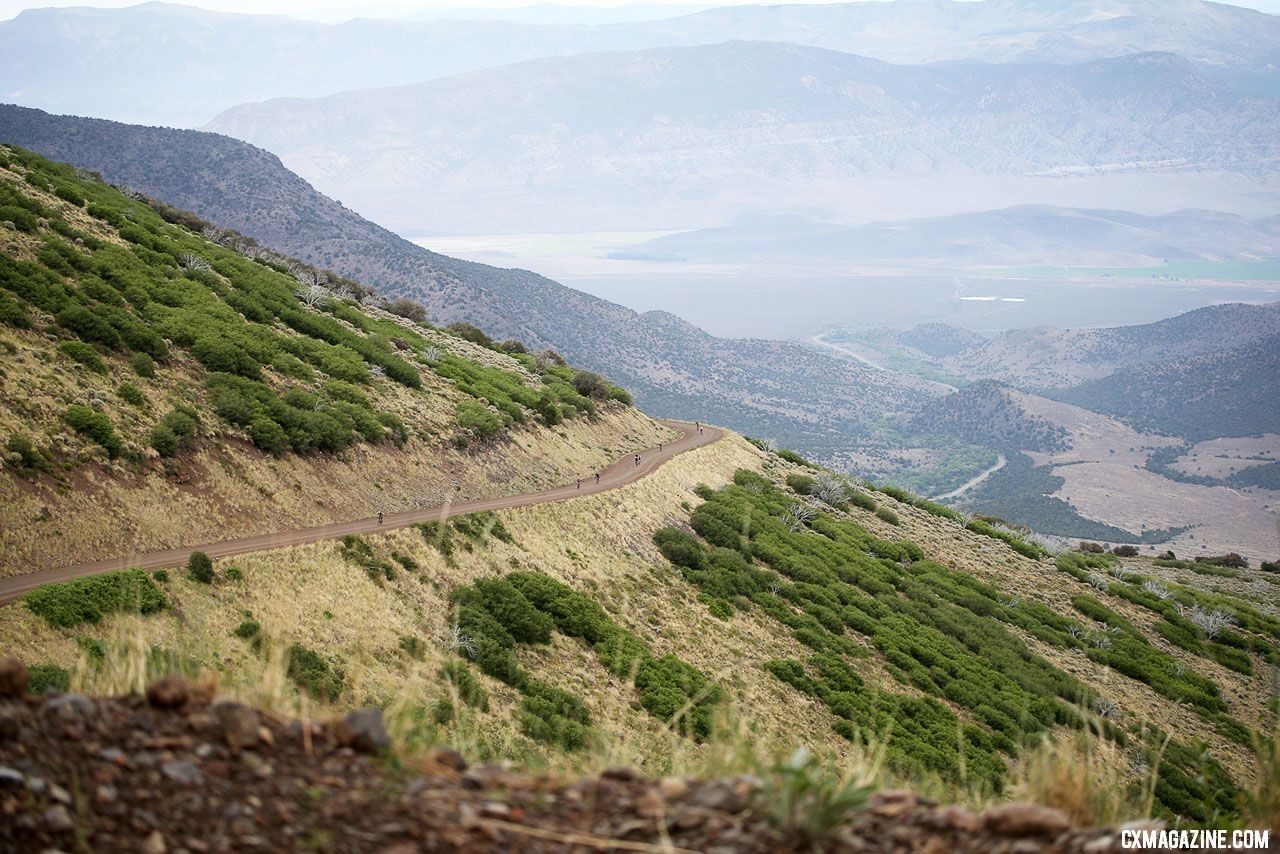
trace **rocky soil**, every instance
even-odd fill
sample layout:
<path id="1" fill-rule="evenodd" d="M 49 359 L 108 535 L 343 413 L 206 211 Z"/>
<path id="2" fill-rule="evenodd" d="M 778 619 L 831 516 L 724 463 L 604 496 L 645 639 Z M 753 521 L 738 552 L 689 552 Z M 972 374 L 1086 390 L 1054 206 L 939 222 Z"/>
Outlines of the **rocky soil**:
<path id="1" fill-rule="evenodd" d="M 366 708 L 330 723 L 287 722 L 237 703 L 219 700 L 175 677 L 158 682 L 143 696 L 97 699 L 75 694 L 29 696 L 25 668 L 12 658 L 0 663 L 0 851 L 367 851 L 406 854 L 417 851 L 509 852 L 569 850 L 771 852 L 807 848 L 805 839 L 784 833 L 768 818 L 771 799 L 763 782 L 751 776 L 710 780 L 646 779 L 626 768 L 575 781 L 518 775 L 496 765 L 471 766 L 456 752 L 438 749 L 409 765 L 391 755 L 380 711 Z M 1118 845 L 1112 832 L 1074 830 L 1061 812 L 1031 805 L 1007 804 L 979 816 L 962 807 L 936 805 L 907 792 L 884 791 L 828 838 L 822 850 L 849 852 L 989 852 L 1110 851 Z"/>

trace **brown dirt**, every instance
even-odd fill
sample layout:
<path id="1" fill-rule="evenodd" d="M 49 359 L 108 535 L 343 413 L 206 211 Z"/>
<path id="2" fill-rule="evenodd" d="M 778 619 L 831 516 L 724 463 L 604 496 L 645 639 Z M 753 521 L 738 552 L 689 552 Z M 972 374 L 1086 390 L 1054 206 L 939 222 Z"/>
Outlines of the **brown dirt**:
<path id="1" fill-rule="evenodd" d="M 410 764 L 378 752 L 380 716 L 322 724 L 287 722 L 237 704 L 216 701 L 176 678 L 154 685 L 147 695 L 98 700 L 77 695 L 26 696 L 11 682 L 12 659 L 5 666 L 0 692 L 17 695 L 0 701 L 0 848 L 10 851 L 199 851 L 300 850 L 393 852 L 440 851 L 486 852 L 592 850 L 765 852 L 801 850 L 801 841 L 780 831 L 768 817 L 773 798 L 763 782 L 751 776 L 712 780 L 646 779 L 627 768 L 573 781 L 517 775 L 497 766 L 470 767 L 456 752 L 437 750 Z M 1070 829 L 1062 813 L 1028 805 L 1005 805 L 980 816 L 958 807 L 942 807 L 905 792 L 881 792 L 828 837 L 822 851 L 1022 852 L 1113 850 L 1117 838 L 1106 831 Z"/>

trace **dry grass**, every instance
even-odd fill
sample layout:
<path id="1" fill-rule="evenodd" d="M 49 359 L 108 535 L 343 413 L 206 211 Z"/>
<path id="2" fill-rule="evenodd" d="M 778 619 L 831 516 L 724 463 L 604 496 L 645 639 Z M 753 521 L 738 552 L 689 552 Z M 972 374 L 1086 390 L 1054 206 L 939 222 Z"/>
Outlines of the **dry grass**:
<path id="1" fill-rule="evenodd" d="M 1120 748 L 1086 730 L 1055 733 L 1020 759 L 1014 768 L 1014 792 L 1016 798 L 1061 809 L 1078 825 L 1085 827 L 1111 826 L 1152 815 L 1158 761 L 1135 767 Z"/>

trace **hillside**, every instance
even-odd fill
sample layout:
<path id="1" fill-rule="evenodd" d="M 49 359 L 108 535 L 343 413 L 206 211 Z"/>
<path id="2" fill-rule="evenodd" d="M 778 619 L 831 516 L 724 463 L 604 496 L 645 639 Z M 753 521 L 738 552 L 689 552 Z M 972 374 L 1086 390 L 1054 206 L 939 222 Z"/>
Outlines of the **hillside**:
<path id="1" fill-rule="evenodd" d="M 260 244 L 372 286 L 385 296 L 408 296 L 423 304 L 434 323 L 470 322 L 499 339 L 515 338 L 532 348 L 553 347 L 574 363 L 601 372 L 629 388 L 647 411 L 689 419 L 714 419 L 747 432 L 806 447 L 837 446 L 874 429 L 886 415 L 903 411 L 930 389 L 818 353 L 797 343 L 716 338 L 666 312 L 639 313 L 566 287 L 534 273 L 460 261 L 419 248 L 318 193 L 267 152 L 226 137 L 206 133 L 139 127 L 0 105 L 0 138 L 104 175 L 111 182 L 134 189 L 256 239 Z"/>
<path id="2" fill-rule="evenodd" d="M 233 104 L 284 96 L 320 96 L 347 89 L 403 84 L 542 56 L 686 44 L 708 44 L 734 39 L 783 41 L 865 55 L 892 62 L 915 63 L 949 60 L 1076 62 L 1150 51 L 1169 51 L 1264 90 L 1273 89 L 1279 26 L 1274 17 L 1218 3 L 1111 0 L 1100 14 L 1075 3 L 1029 3 L 1024 0 L 989 0 L 979 4 L 951 2 L 724 8 L 681 17 L 673 6 L 660 21 L 585 26 L 568 21 L 540 26 L 528 22 L 466 19 L 492 16 L 470 6 L 470 14 L 386 20 L 365 17 L 330 25 L 278 16 L 225 14 L 154 1 L 122 9 L 74 8 L 30 9 L 0 24 L 0 78 L 6 82 L 3 98 L 62 112 L 89 113 L 120 120 L 193 127 Z M 594 12 L 580 9 L 570 17 L 581 22 Z M 549 9 L 535 10 L 545 21 Z"/>
<path id="3" fill-rule="evenodd" d="M 1063 389 L 1157 362 L 1183 360 L 1244 346 L 1280 332 L 1280 303 L 1224 304 L 1193 310 L 1155 323 L 1099 329 L 1062 330 L 1047 327 L 1011 330 L 994 336 L 988 342 L 959 352 L 943 360 L 942 367 L 955 374 L 973 379 L 992 379 L 1027 390 Z"/>
<path id="4" fill-rule="evenodd" d="M 432 746 L 455 747 L 471 763 L 511 760 L 522 767 L 576 775 L 628 764 L 650 777 L 761 773 L 806 744 L 818 765 L 841 755 L 843 772 L 974 804 L 1023 798 L 1052 800 L 1061 793 L 1016 760 L 1054 760 L 1065 777 L 1088 767 L 1116 802 L 1083 812 L 1081 822 L 1124 820 L 1145 810 L 1122 793 L 1155 773 L 1156 813 L 1206 821 L 1214 808 L 1234 814 L 1252 780 L 1251 730 L 1270 726 L 1264 698 L 1280 629 L 1272 607 L 1245 602 L 1272 588 L 1267 576 L 1250 568 L 1201 576 L 1182 565 L 1069 553 L 1053 558 L 1012 532 L 973 521 L 966 527 L 946 510 L 897 492 L 865 492 L 846 483 L 814 490 L 813 471 L 728 435 L 714 444 L 680 455 L 641 480 L 602 495 L 218 560 L 209 584 L 180 570 L 122 575 L 96 589 L 92 622 L 66 605 L 90 590 L 83 581 L 48 588 L 0 611 L 0 643 L 38 672 L 41 685 L 105 694 L 141 689 L 164 672 L 216 680 L 216 690 L 291 717 L 319 705 L 339 714 L 361 705 L 381 707 L 396 751 L 416 765 Z M 1226 608 L 1240 625 L 1208 637 L 1188 615 Z M 130 613 L 130 589 L 143 593 L 144 613 Z M 222 767 L 211 757 L 191 761 L 212 776 Z"/>
<path id="5" fill-rule="evenodd" d="M 432 504 L 446 496 L 489 497 L 562 482 L 571 471 L 586 475 L 631 449 L 647 447 L 671 432 L 631 408 L 625 391 L 543 355 L 484 347 L 409 317 L 421 311 L 410 303 L 385 304 L 356 283 L 341 281 L 272 253 L 229 249 L 234 240 L 184 213 L 127 197 L 91 176 L 7 146 L 0 153 L 0 341 L 6 355 L 0 381 L 0 427 L 5 453 L 0 492 L 6 506 L 0 574 L 11 575 L 80 560 L 253 533 Z"/>
<path id="6" fill-rule="evenodd" d="M 589 232 L 604 221 L 615 231 L 710 227 L 742 217 L 820 211 L 837 222 L 971 210 L 973 186 L 1001 204 L 1061 204 L 1063 198 L 1089 198 L 1080 207 L 1121 207 L 1135 202 L 1120 187 L 1157 189 L 1188 207 L 1234 211 L 1242 202 L 1235 189 L 1269 187 L 1280 130 L 1277 98 L 1248 94 L 1173 54 L 1147 53 L 1069 65 L 950 63 L 934 65 L 893 65 L 855 55 L 768 41 L 549 57 L 405 86 L 359 90 L 314 99 L 275 99 L 233 107 L 204 127 L 264 147 L 323 192 L 354 206 L 401 234 Z M 1113 172 L 1127 177 L 1106 184 L 1092 178 Z"/>
<path id="7" fill-rule="evenodd" d="M 1227 436 L 1250 436 L 1280 432 L 1280 335 L 1274 334 L 1222 352 L 1166 360 L 1120 370 L 1102 379 L 1094 380 L 1052 394 L 1056 399 L 1117 417 L 1141 429 L 1181 437 L 1193 442 Z"/>
<path id="8" fill-rule="evenodd" d="M 1050 452 L 1064 449 L 1066 431 L 1061 427 L 1026 412 L 1009 390 L 992 381 L 980 381 L 952 394 L 932 402 L 913 415 L 907 426 L 913 431 L 927 434 L 956 437 L 964 441 L 1002 450 L 1027 450 Z"/>

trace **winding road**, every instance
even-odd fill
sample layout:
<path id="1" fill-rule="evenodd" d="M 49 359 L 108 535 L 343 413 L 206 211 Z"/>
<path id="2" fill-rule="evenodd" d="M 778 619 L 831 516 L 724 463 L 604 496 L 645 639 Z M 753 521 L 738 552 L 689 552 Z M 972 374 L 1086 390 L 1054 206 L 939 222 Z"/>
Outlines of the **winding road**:
<path id="1" fill-rule="evenodd" d="M 636 465 L 633 452 L 600 473 L 599 484 L 593 476 L 583 478 L 580 487 L 574 483 L 525 494 L 444 504 L 386 515 L 381 523 L 374 517 L 147 553 L 135 554 L 40 571 L 24 575 L 0 579 L 0 604 L 8 603 L 39 586 L 132 567 L 147 569 L 174 567 L 184 564 L 193 551 L 202 551 L 214 558 L 297 545 L 341 537 L 350 534 L 366 534 L 478 512 L 502 510 L 560 501 L 605 492 L 638 481 L 678 454 L 714 443 L 723 435 L 721 430 L 704 424 L 700 430 L 692 423 L 662 419 L 662 424 L 683 433 L 678 439 L 639 452 L 640 462 Z"/>
<path id="2" fill-rule="evenodd" d="M 933 496 L 930 500 L 939 501 L 957 497 L 982 483 L 988 478 L 1006 465 L 1008 459 L 1002 454 L 998 454 L 998 459 L 996 463 L 960 486 L 944 494 Z"/>

